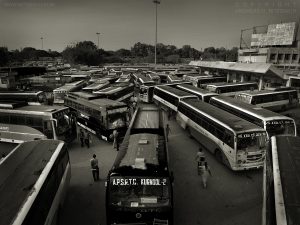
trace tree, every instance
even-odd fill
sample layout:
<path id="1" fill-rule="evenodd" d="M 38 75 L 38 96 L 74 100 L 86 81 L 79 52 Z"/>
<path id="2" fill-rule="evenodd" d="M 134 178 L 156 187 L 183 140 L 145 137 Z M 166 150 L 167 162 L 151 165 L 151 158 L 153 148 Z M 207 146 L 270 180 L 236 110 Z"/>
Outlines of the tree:
<path id="1" fill-rule="evenodd" d="M 9 53 L 7 47 L 0 47 L 0 66 L 6 66 L 8 64 L 9 60 Z"/>

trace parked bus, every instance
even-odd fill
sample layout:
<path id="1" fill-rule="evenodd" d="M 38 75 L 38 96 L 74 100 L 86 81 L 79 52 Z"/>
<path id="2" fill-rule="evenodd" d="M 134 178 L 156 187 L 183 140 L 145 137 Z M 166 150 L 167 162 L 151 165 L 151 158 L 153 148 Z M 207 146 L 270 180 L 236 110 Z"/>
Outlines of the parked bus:
<path id="1" fill-rule="evenodd" d="M 172 110 L 176 112 L 178 111 L 178 106 L 180 101 L 184 99 L 197 99 L 198 101 L 198 97 L 188 92 L 183 91 L 169 86 L 156 86 L 154 89 L 154 94 L 153 98 L 155 103 L 165 109 L 165 110 L 172 111 Z"/>
<path id="2" fill-rule="evenodd" d="M 244 170 L 248 169 L 259 168 L 263 166 L 266 144 L 267 136 L 264 129 L 256 125 L 207 103 L 193 99 L 185 99 L 179 103 L 178 110 L 177 119 L 180 125 L 189 132 L 189 134 L 199 141 L 199 144 L 204 148 L 213 153 L 219 161 L 223 163 L 233 170 Z"/>
<path id="3" fill-rule="evenodd" d="M 73 92 L 81 90 L 82 88 L 86 86 L 86 82 L 82 80 L 81 81 L 71 82 L 73 83 L 68 83 L 61 87 L 57 88 L 53 90 L 54 99 L 54 103 L 59 104 L 63 104 L 64 102 L 65 95 L 69 93 L 69 92 Z"/>
<path id="4" fill-rule="evenodd" d="M 70 111 L 67 107 L 54 105 L 50 106 L 42 105 L 38 106 L 34 105 L 33 106 L 24 104 L 23 105 L 17 104 L 0 103 L 0 123 L 19 125 L 23 125 L 31 127 L 41 132 L 50 139 L 61 140 L 68 142 L 71 142 L 76 136 L 74 130 L 75 122 L 70 115 Z"/>
<path id="5" fill-rule="evenodd" d="M 132 78 L 131 78 L 130 74 L 123 74 L 122 76 L 121 74 L 118 80 L 116 80 L 116 83 L 127 83 L 131 82 Z"/>
<path id="6" fill-rule="evenodd" d="M 208 84 L 206 87 L 207 90 L 211 92 L 214 92 L 221 95 L 228 96 L 233 96 L 239 92 L 251 91 L 258 90 L 258 84 L 255 82 L 242 82 L 238 83 L 226 83 L 212 84 Z"/>
<path id="7" fill-rule="evenodd" d="M 204 88 L 209 84 L 214 83 L 222 83 L 227 82 L 227 77 L 211 76 L 204 76 L 202 77 L 198 77 L 195 81 L 194 79 L 193 84 L 195 87 Z"/>
<path id="8" fill-rule="evenodd" d="M 116 128 L 119 132 L 124 134 L 128 125 L 128 109 L 127 104 L 108 99 L 97 99 L 89 100 L 79 97 L 72 95 L 67 95 L 65 99 L 65 105 L 69 107 L 75 114 L 77 118 L 77 125 L 99 137 L 104 140 L 111 141 L 112 139 L 110 136 Z"/>
<path id="9" fill-rule="evenodd" d="M 100 90 L 109 86 L 110 84 L 110 82 L 108 80 L 104 79 L 101 79 L 97 80 L 93 83 L 81 89 L 84 91 L 92 93 L 92 92 Z"/>
<path id="10" fill-rule="evenodd" d="M 181 82 L 176 83 L 164 84 L 149 86 L 140 86 L 139 91 L 139 99 L 143 102 L 149 103 L 153 102 L 153 96 L 154 88 L 157 86 L 165 86 L 176 87 L 176 85 L 181 84 L 190 84 L 190 82 L 181 81 Z"/>
<path id="11" fill-rule="evenodd" d="M 168 143 L 166 140 L 166 133 L 163 120 L 163 115 L 157 107 L 150 106 L 142 108 L 138 108 L 134 114 L 119 151 L 112 168 L 109 172 L 107 179 L 106 192 L 106 206 L 107 224 L 173 224 L 173 207 L 172 174 L 169 170 L 168 165 Z"/>
<path id="12" fill-rule="evenodd" d="M 266 157 L 263 180 L 263 198 L 262 221 L 262 225 L 294 225 L 299 224 L 300 218 L 299 208 L 300 196 L 299 192 L 300 184 L 299 174 L 300 166 L 300 160 L 299 156 L 300 152 L 300 137 L 289 136 L 287 135 L 281 135 L 279 136 L 273 136 L 269 142 Z"/>
<path id="13" fill-rule="evenodd" d="M 117 83 L 113 84 L 108 87 L 98 91 L 92 92 L 97 95 L 101 98 L 105 98 L 117 101 L 121 101 L 125 102 L 130 100 L 130 99 L 134 94 L 134 85 L 130 83 Z"/>
<path id="14" fill-rule="evenodd" d="M 0 142 L 20 143 L 22 143 L 28 141 L 38 140 L 43 139 L 47 139 L 47 137 L 41 132 L 31 127 L 21 125 L 7 124 L 0 123 Z"/>
<path id="15" fill-rule="evenodd" d="M 296 125 L 293 119 L 265 109 L 249 104 L 243 102 L 233 98 L 224 96 L 218 96 L 210 98 L 210 104 L 211 104 L 221 109 L 229 112 L 244 119 L 257 125 L 263 128 L 267 131 L 269 138 L 270 136 L 283 134 L 296 135 Z"/>
<path id="16" fill-rule="evenodd" d="M 155 85 L 155 83 L 151 78 L 144 75 L 139 75 L 137 81 L 137 87 L 144 86 L 151 86 Z"/>
<path id="17" fill-rule="evenodd" d="M 268 91 L 260 91 L 248 92 L 244 93 L 244 92 L 236 94 L 235 98 L 240 100 L 249 104 L 251 104 L 264 108 L 274 111 L 284 111 L 290 108 L 298 107 L 299 103 L 299 102 L 297 90 L 293 90 L 292 89 L 288 90 Z"/>
<path id="18" fill-rule="evenodd" d="M 45 104 L 47 103 L 47 99 L 46 94 L 42 91 L 1 91 L 0 94 L 0 101 L 24 101 L 31 105 L 40 105 Z"/>
<path id="19" fill-rule="evenodd" d="M 168 75 L 167 78 L 167 83 L 177 83 L 183 81 L 182 79 L 174 75 Z"/>
<path id="20" fill-rule="evenodd" d="M 177 88 L 184 91 L 188 92 L 197 96 L 199 99 L 200 100 L 208 103 L 211 97 L 218 96 L 218 94 L 202 89 L 196 87 L 188 84 L 179 84 L 181 85 L 176 85 Z"/>
<path id="21" fill-rule="evenodd" d="M 161 83 L 161 79 L 160 76 L 159 76 L 155 73 L 148 73 L 146 76 L 150 78 L 150 79 L 154 81 L 155 84 L 160 84 Z"/>
<path id="22" fill-rule="evenodd" d="M 10 224 L 17 225 L 30 225 L 37 224 L 41 225 L 52 224 L 58 224 L 58 216 L 63 205 L 68 187 L 70 182 L 71 172 L 69 157 L 65 142 L 54 140 L 39 140 L 22 143 L 7 155 L 0 163 L 0 184 L 1 188 L 0 197 L 0 225 L 6 225 Z"/>
<path id="23" fill-rule="evenodd" d="M 183 75 L 183 80 L 191 82 L 195 82 L 193 83 L 197 84 L 198 77 L 199 79 L 204 78 L 210 78 L 213 76 L 203 75 L 202 75 L 198 73 L 189 73 L 191 74 L 187 74 Z M 222 81 L 225 82 L 227 81 Z M 197 86 L 196 84 L 195 86 Z"/>

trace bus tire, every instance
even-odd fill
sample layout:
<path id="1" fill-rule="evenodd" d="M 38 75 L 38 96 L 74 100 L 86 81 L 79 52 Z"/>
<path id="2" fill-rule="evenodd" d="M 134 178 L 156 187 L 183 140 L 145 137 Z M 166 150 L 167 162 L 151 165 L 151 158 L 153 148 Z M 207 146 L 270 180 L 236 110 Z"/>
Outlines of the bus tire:
<path id="1" fill-rule="evenodd" d="M 192 132 L 191 134 L 191 130 L 188 126 L 186 129 L 186 130 L 188 134 L 189 138 L 193 139 Z"/>
<path id="2" fill-rule="evenodd" d="M 217 160 L 218 161 L 222 163 L 224 163 L 223 155 L 221 151 L 218 149 L 216 149 L 214 153 L 215 156 Z"/>

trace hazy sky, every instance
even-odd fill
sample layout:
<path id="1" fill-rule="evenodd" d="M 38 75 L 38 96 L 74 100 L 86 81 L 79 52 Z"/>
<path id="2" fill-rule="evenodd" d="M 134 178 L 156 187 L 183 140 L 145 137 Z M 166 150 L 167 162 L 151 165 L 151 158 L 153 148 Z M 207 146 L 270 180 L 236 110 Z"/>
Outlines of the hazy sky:
<path id="1" fill-rule="evenodd" d="M 144 43 L 153 44 L 155 36 L 155 5 L 152 0 L 22 0 L 0 0 L 0 46 L 6 46 L 10 49 L 28 47 L 41 48 L 41 37 L 44 37 L 44 49 L 49 49 L 61 51 L 67 46 L 79 41 L 88 40 L 98 43 L 96 32 L 100 32 L 100 47 L 106 50 L 116 50 L 122 48 L 129 48 L 139 41 Z M 172 44 L 178 47 L 188 44 L 197 49 L 213 46 L 218 47 L 223 46 L 229 48 L 239 45 L 240 29 L 272 23 L 299 21 L 300 11 L 300 0 L 162 0 L 158 8 L 158 42 L 166 44 Z"/>

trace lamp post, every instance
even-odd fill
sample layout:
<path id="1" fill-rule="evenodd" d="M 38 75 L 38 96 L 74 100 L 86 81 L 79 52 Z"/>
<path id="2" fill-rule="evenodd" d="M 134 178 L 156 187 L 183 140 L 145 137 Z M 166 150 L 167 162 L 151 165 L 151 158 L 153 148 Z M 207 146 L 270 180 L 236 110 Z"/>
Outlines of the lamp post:
<path id="1" fill-rule="evenodd" d="M 43 51 L 43 37 L 39 38 L 41 39 L 42 49 Z"/>
<path id="2" fill-rule="evenodd" d="M 157 60 L 157 5 L 160 4 L 160 0 L 153 0 L 153 3 L 155 3 L 155 15 L 156 19 L 155 30 L 155 61 L 154 59 L 155 63 L 154 61 L 155 65 L 155 69 L 156 68 Z"/>
<path id="3" fill-rule="evenodd" d="M 98 44 L 97 46 L 99 50 L 99 39 L 100 33 L 99 32 L 95 33 L 97 34 Z"/>

